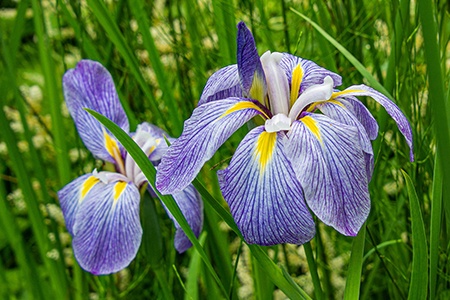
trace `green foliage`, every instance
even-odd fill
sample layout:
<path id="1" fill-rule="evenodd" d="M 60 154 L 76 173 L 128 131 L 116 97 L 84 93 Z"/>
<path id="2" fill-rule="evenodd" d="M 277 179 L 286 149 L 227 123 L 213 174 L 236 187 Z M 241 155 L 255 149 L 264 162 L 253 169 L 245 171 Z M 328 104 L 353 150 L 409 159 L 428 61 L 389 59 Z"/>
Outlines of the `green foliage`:
<path id="1" fill-rule="evenodd" d="M 349 299 L 446 299 L 450 293 L 450 238 L 449 159 L 450 40 L 450 11 L 447 1 L 376 0 L 298 1 L 288 0 L 204 1 L 42 0 L 2 1 L 0 5 L 0 125 L 0 298 L 19 299 L 222 299 L 282 298 Z M 61 83 L 63 73 L 83 58 L 99 60 L 111 73 L 133 129 L 139 122 L 147 121 L 165 129 L 173 136 L 178 136 L 196 104 L 208 77 L 219 68 L 236 62 L 236 23 L 244 20 L 253 31 L 259 51 L 287 51 L 311 60 L 342 75 L 344 87 L 363 82 L 381 91 L 395 101 L 412 123 L 416 162 L 409 163 L 407 147 L 395 124 L 380 106 L 371 101 L 366 104 L 380 125 L 379 136 L 374 142 L 375 168 L 370 185 L 372 208 L 365 226 L 356 238 L 342 236 L 317 220 L 317 236 L 305 246 L 285 245 L 263 247 L 244 244 L 218 188 L 216 171 L 226 165 L 248 128 L 242 128 L 226 142 L 193 182 L 205 201 L 204 231 L 197 241 L 171 197 L 144 198 L 141 211 L 154 217 L 142 223 L 147 235 L 136 259 L 124 270 L 114 275 L 94 276 L 82 270 L 73 256 L 70 236 L 65 227 L 56 193 L 65 184 L 80 175 L 102 166 L 84 147 L 64 104 Z M 194 247 L 181 256 L 173 248 L 174 228 L 160 202 L 165 203 L 192 240 Z M 127 136 L 118 130 L 116 134 L 150 178 L 154 178 L 155 171 Z"/>

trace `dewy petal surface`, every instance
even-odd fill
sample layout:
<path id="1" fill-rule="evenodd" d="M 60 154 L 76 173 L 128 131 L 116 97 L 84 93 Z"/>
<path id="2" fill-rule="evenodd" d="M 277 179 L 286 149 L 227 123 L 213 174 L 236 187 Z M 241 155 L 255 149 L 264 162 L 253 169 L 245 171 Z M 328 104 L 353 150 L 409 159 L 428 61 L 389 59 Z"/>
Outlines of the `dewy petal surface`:
<path id="1" fill-rule="evenodd" d="M 348 88 L 341 92 L 340 91 L 341 95 L 337 97 L 343 97 L 344 99 L 348 96 L 368 96 L 372 98 L 384 107 L 388 113 L 394 120 L 397 124 L 398 128 L 405 138 L 408 145 L 410 149 L 410 162 L 414 161 L 413 147 L 412 138 L 412 131 L 409 123 L 405 116 L 401 111 L 397 105 L 388 98 L 381 93 L 365 85 L 356 85 Z"/>
<path id="2" fill-rule="evenodd" d="M 198 173 L 205 162 L 211 158 L 216 151 L 235 131 L 252 118 L 261 112 L 256 104 L 250 101 L 246 101 L 242 98 L 228 98 L 230 99 L 219 100 L 207 103 L 197 107 L 190 118 L 185 123 L 183 133 L 170 147 L 158 166 L 158 170 L 156 180 L 156 187 L 161 193 L 166 194 L 179 192 L 189 185 Z"/>
<path id="3" fill-rule="evenodd" d="M 292 129 L 289 133 L 290 144 L 288 152 L 291 158 L 291 163 L 304 190 L 305 198 L 310 208 L 324 223 L 333 227 L 343 234 L 352 236 L 356 235 L 368 216 L 370 209 L 370 198 L 368 190 L 368 182 L 363 151 L 361 146 L 357 128 L 337 122 L 325 116 L 316 114 L 309 114 L 292 124 Z"/>
<path id="4" fill-rule="evenodd" d="M 76 217 L 76 221 L 74 225 L 74 232 L 73 247 L 75 256 L 81 267 L 90 272 L 97 275 L 114 273 L 128 266 L 135 257 L 141 242 L 142 232 L 139 215 L 139 209 L 140 195 L 136 186 L 132 182 L 118 181 L 113 181 L 106 184 L 97 184 L 80 205 Z"/>
<path id="5" fill-rule="evenodd" d="M 70 113 L 76 124 L 80 136 L 88 149 L 97 157 L 114 163 L 114 159 L 105 147 L 105 132 L 107 132 L 97 120 L 84 110 L 85 107 L 96 111 L 107 117 L 127 132 L 129 131 L 129 125 L 127 117 L 119 100 L 117 94 L 111 75 L 100 63 L 89 60 L 82 60 L 77 65 L 75 69 L 71 69 L 66 72 L 63 78 L 63 87 L 65 100 Z"/>
<path id="6" fill-rule="evenodd" d="M 242 97 L 242 88 L 238 71 L 237 63 L 223 68 L 214 73 L 208 80 L 205 86 L 199 101 L 198 106 L 211 101 L 233 97 Z"/>
<path id="7" fill-rule="evenodd" d="M 82 201 L 89 193 L 92 189 L 99 181 L 99 180 L 90 173 L 81 176 L 75 179 L 62 188 L 58 193 L 58 197 L 60 202 L 61 209 L 63 214 L 68 232 L 73 236 L 73 226 L 75 222 L 75 217 L 78 210 L 79 206 Z"/>
<path id="8" fill-rule="evenodd" d="M 305 204 L 301 187 L 295 176 L 294 171 L 285 153 L 284 142 L 284 133 L 269 133 L 264 131 L 264 127 L 260 126 L 251 130 L 240 144 L 230 163 L 229 167 L 219 173 L 219 180 L 223 196 L 228 203 L 234 219 L 247 242 L 263 245 L 272 245 L 282 243 L 302 244 L 310 240 L 315 234 L 314 222 Z"/>
<path id="9" fill-rule="evenodd" d="M 194 233 L 197 237 L 199 236 L 203 225 L 203 203 L 199 194 L 196 190 L 193 185 L 189 185 L 182 191 L 171 195 L 174 196 L 173 197 Z M 192 244 L 178 223 L 170 212 L 165 206 L 163 202 L 162 203 L 168 215 L 174 223 L 176 230 L 174 241 L 175 246 L 176 250 L 180 253 L 184 252 L 192 246 Z"/>

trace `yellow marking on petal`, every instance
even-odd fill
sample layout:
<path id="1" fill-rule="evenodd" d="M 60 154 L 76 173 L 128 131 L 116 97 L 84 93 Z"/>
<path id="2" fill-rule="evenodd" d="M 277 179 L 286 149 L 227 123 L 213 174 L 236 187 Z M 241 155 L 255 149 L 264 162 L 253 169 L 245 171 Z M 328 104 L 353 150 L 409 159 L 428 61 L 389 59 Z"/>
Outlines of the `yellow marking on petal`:
<path id="1" fill-rule="evenodd" d="M 306 116 L 300 119 L 316 137 L 322 144 L 322 140 L 319 127 L 318 127 L 316 122 L 313 118 L 309 116 Z"/>
<path id="2" fill-rule="evenodd" d="M 87 194 L 94 186 L 99 180 L 98 178 L 94 176 L 91 176 L 82 184 L 81 191 L 80 203 Z"/>
<path id="3" fill-rule="evenodd" d="M 257 141 L 255 150 L 254 155 L 259 158 L 259 162 L 261 167 L 260 172 L 263 173 L 267 164 L 269 163 L 273 155 L 273 151 L 274 151 L 276 144 L 277 134 L 276 132 L 272 132 L 270 133 L 266 131 L 262 132 Z"/>
<path id="4" fill-rule="evenodd" d="M 344 104 L 343 104 L 340 102 L 336 100 L 330 100 L 326 102 L 330 103 L 341 106 L 341 107 L 345 108 Z"/>
<path id="5" fill-rule="evenodd" d="M 116 162 L 120 172 L 123 174 L 125 174 L 124 162 L 123 161 L 117 141 L 114 139 L 103 129 L 104 140 L 104 144 L 106 149 L 111 156 L 113 157 Z"/>
<path id="6" fill-rule="evenodd" d="M 299 91 L 303 76 L 304 73 L 302 68 L 300 64 L 299 64 L 293 69 L 292 74 L 291 85 L 290 104 L 291 108 L 297 99 Z"/>
<path id="7" fill-rule="evenodd" d="M 249 92 L 249 96 L 254 99 L 258 100 L 260 103 L 264 105 L 264 96 L 265 98 L 264 91 L 264 82 L 263 80 L 257 72 L 255 72 L 252 80 L 252 84 L 250 89 Z"/>
<path id="8" fill-rule="evenodd" d="M 337 92 L 333 92 L 331 98 L 332 99 L 333 99 L 340 96 L 351 93 L 355 93 L 368 92 L 364 90 L 360 90 L 356 89 L 354 90 L 346 90 Z"/>
<path id="9" fill-rule="evenodd" d="M 125 189 L 127 185 L 127 183 L 122 181 L 120 181 L 116 183 L 114 187 L 114 202 L 116 202 L 121 195 Z"/>
<path id="10" fill-rule="evenodd" d="M 254 109 L 262 113 L 265 118 L 269 119 L 269 118 L 263 110 L 255 104 L 251 102 L 247 101 L 243 101 L 237 103 L 231 107 L 221 115 L 219 119 L 220 119 L 234 112 L 245 109 Z"/>

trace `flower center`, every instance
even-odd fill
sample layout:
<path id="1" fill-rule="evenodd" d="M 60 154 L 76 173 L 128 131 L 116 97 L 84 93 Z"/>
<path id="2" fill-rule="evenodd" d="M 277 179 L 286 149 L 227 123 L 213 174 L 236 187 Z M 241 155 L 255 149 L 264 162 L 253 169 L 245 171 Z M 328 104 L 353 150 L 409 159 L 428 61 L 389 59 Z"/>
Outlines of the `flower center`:
<path id="1" fill-rule="evenodd" d="M 291 119 L 284 114 L 280 113 L 274 116 L 270 119 L 266 120 L 265 125 L 265 130 L 268 132 L 277 132 L 279 131 L 290 130 L 291 124 Z"/>
<path id="2" fill-rule="evenodd" d="M 140 129 L 138 125 L 137 130 L 133 137 L 133 139 L 139 146 L 146 155 L 148 157 L 153 151 L 159 143 L 161 141 L 158 139 L 156 139 L 149 133 Z M 139 167 L 128 152 L 125 159 L 125 166 L 126 176 L 136 184 L 139 188 L 143 182 L 147 181 L 145 176 Z"/>

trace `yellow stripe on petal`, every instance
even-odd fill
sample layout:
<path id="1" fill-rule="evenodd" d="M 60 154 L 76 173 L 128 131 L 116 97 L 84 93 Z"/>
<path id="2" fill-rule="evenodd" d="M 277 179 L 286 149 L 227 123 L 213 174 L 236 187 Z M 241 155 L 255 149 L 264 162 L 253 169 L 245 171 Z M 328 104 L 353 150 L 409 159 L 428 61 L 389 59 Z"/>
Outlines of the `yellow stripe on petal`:
<path id="1" fill-rule="evenodd" d="M 259 161 L 261 168 L 261 173 L 264 172 L 266 166 L 270 161 L 272 159 L 273 153 L 274 150 L 276 145 L 277 133 L 275 132 L 270 132 L 263 131 L 257 140 L 256 144 L 255 153 L 254 151 L 255 156 L 259 159 Z"/>
<path id="2" fill-rule="evenodd" d="M 303 70 L 300 64 L 299 64 L 293 69 L 292 74 L 291 84 L 290 103 L 291 108 L 292 106 L 295 102 L 297 100 L 299 91 L 303 76 Z"/>
<path id="3" fill-rule="evenodd" d="M 260 103 L 264 105 L 264 97 L 265 99 L 264 90 L 264 82 L 257 72 L 255 72 L 253 78 L 251 87 L 249 91 L 249 96 L 254 99 L 258 100 Z"/>
<path id="4" fill-rule="evenodd" d="M 263 114 L 263 115 L 266 119 L 270 119 L 269 118 L 262 109 L 255 104 L 251 102 L 247 101 L 243 101 L 235 104 L 222 114 L 219 119 L 224 117 L 234 112 L 245 109 L 254 109 L 258 111 Z"/>
<path id="5" fill-rule="evenodd" d="M 120 181 L 116 183 L 114 187 L 114 202 L 116 202 L 119 198 L 125 189 L 127 185 L 127 183 L 122 181 Z"/>
<path id="6" fill-rule="evenodd" d="M 107 131 L 103 131 L 104 135 L 104 141 L 105 147 L 110 155 L 114 158 L 117 153 L 120 153 L 119 148 L 116 141 L 113 139 L 112 139 L 110 135 L 105 132 Z"/>
<path id="7" fill-rule="evenodd" d="M 319 127 L 318 127 L 316 122 L 313 118 L 309 116 L 306 116 L 300 119 L 306 126 L 316 137 L 322 144 L 322 140 Z"/>
<path id="8" fill-rule="evenodd" d="M 335 98 L 346 94 L 355 93 L 368 92 L 364 90 L 360 90 L 356 89 L 354 90 L 346 90 L 337 92 L 333 92 L 331 98 L 332 99 L 334 99 Z"/>
<path id="9" fill-rule="evenodd" d="M 99 180 L 98 178 L 94 176 L 91 176 L 82 184 L 81 191 L 80 203 L 87 194 L 94 186 Z"/>

